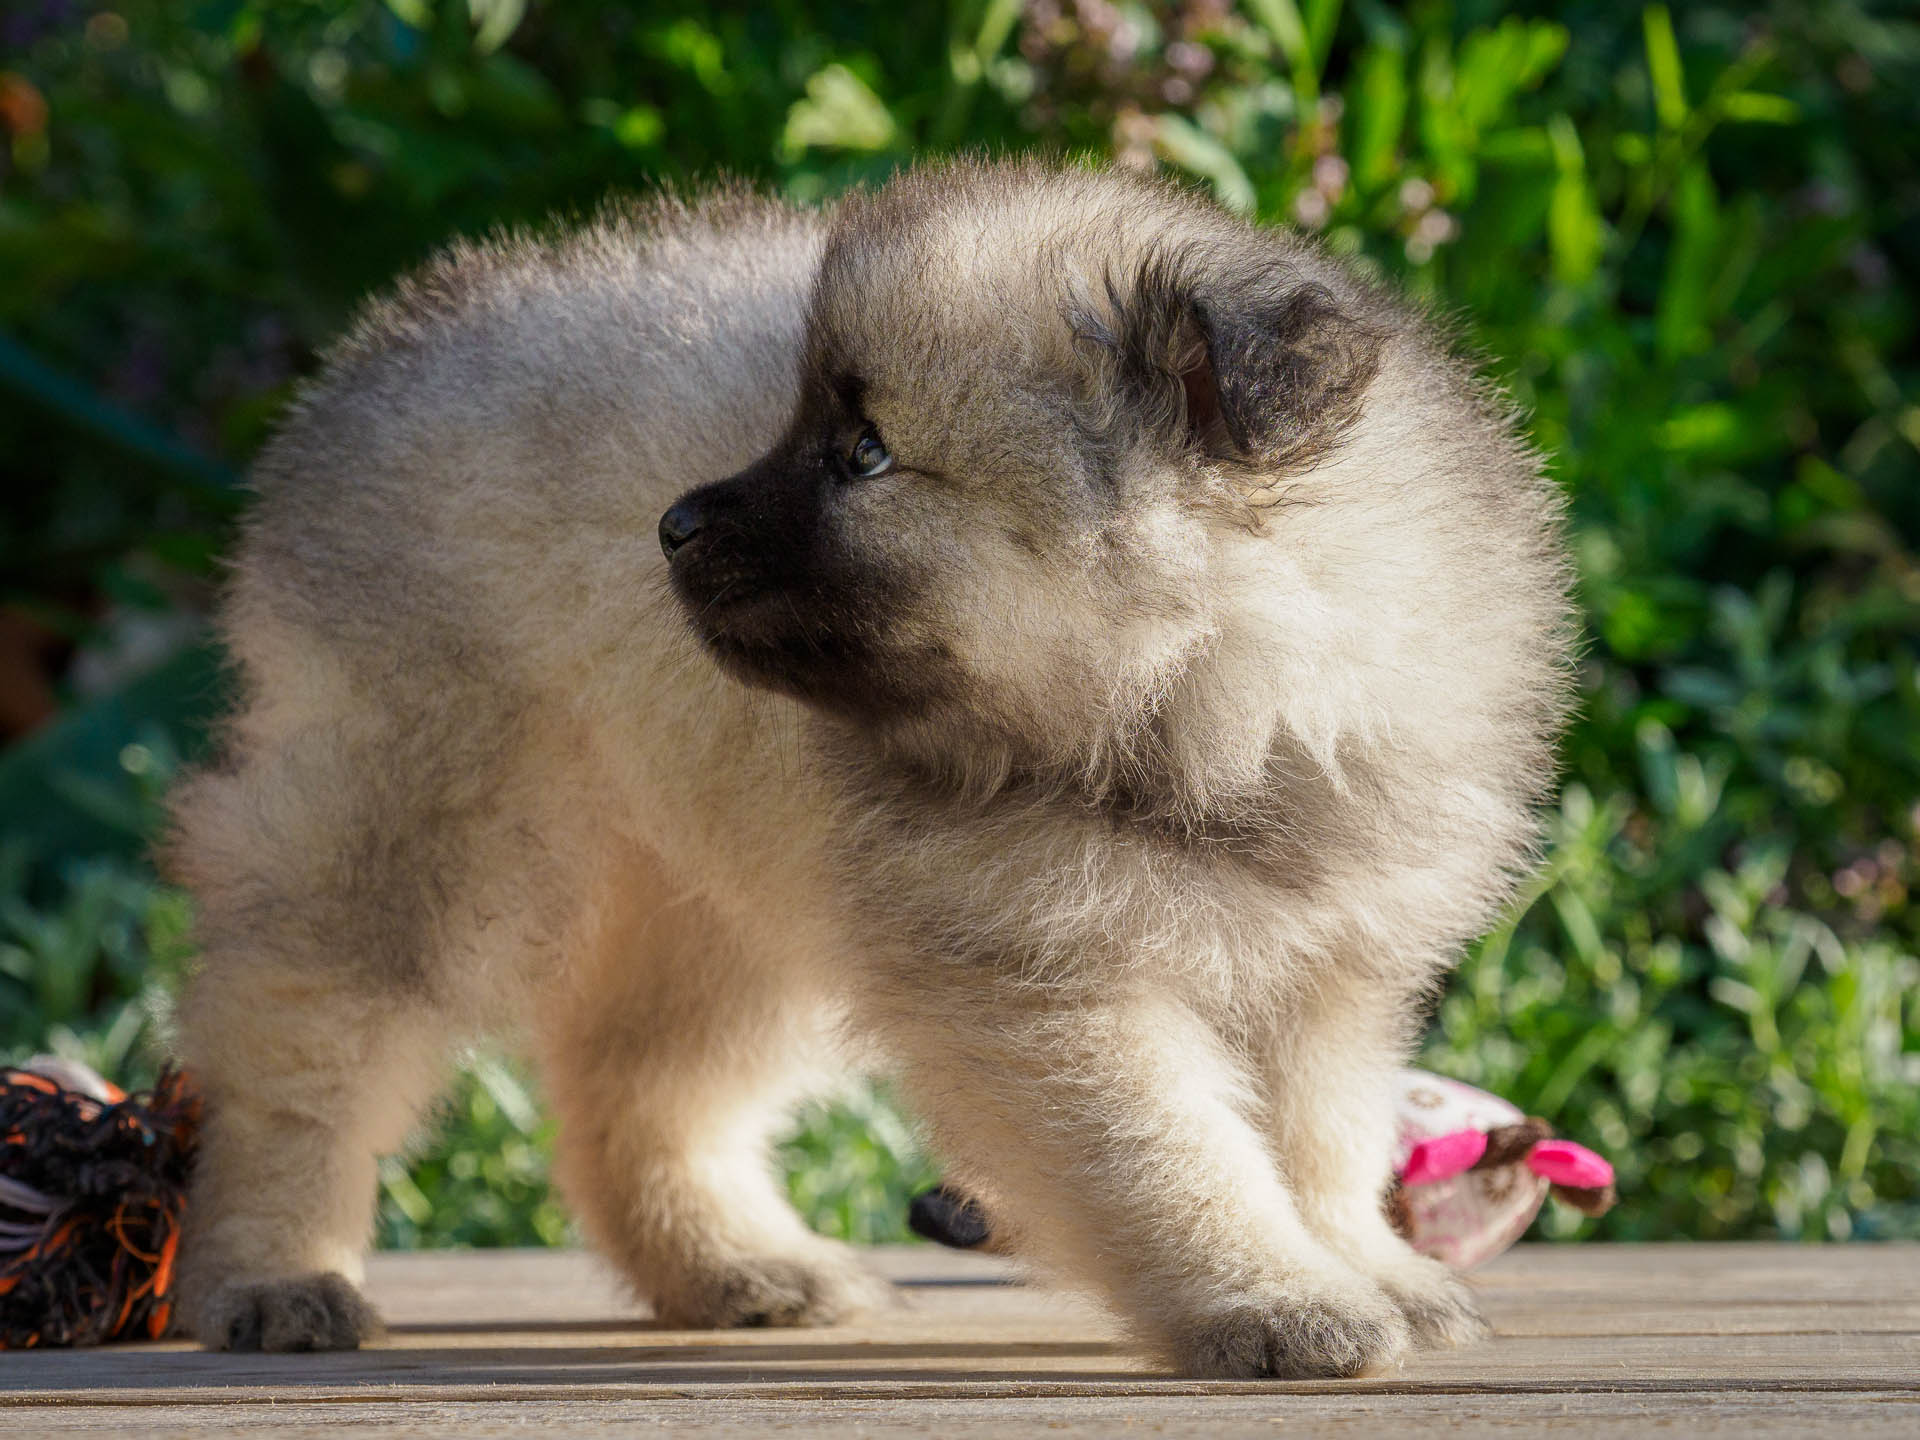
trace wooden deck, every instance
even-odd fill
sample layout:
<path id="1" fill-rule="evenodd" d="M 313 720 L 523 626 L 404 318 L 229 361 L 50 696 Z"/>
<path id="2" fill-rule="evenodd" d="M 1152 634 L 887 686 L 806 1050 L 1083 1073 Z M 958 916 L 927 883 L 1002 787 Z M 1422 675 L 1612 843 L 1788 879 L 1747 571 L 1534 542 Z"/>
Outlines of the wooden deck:
<path id="1" fill-rule="evenodd" d="M 25 1436 L 219 1436 L 258 1430 L 378 1435 L 1071 1435 L 1548 1434 L 1564 1436 L 1741 1435 L 1920 1436 L 1920 1246 L 1704 1246 L 1519 1248 L 1476 1276 L 1497 1337 L 1471 1350 L 1420 1357 L 1394 1376 L 1359 1381 L 1273 1384 L 1202 1383 L 1156 1376 L 1115 1343 L 1108 1323 L 1076 1301 L 1010 1283 L 1003 1264 L 925 1247 L 876 1252 L 877 1263 L 899 1283 L 902 1308 L 862 1326 L 819 1331 L 670 1332 L 649 1326 L 589 1256 L 555 1252 L 383 1255 L 373 1261 L 369 1286 L 392 1326 L 383 1343 L 353 1354 L 230 1357 L 165 1343 L 78 1352 L 0 1353 L 0 1433 Z"/>

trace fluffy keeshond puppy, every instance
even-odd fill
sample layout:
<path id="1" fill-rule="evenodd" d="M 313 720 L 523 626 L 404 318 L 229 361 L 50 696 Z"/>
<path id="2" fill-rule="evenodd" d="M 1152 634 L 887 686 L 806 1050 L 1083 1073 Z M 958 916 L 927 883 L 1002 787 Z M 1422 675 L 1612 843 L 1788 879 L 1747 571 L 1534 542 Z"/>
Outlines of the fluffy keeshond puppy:
<path id="1" fill-rule="evenodd" d="M 560 1119 L 558 1174 L 586 1232 L 669 1324 L 826 1324 L 889 1297 L 852 1251 L 809 1233 L 770 1177 L 766 1141 L 796 1098 L 858 1065 L 896 1075 L 956 1183 L 987 1205 L 1002 1241 L 1058 1278 L 1094 1291 L 1163 1363 L 1203 1376 L 1349 1376 L 1478 1332 L 1473 1298 L 1448 1270 L 1413 1253 L 1383 1221 L 1392 1082 L 1425 1002 L 1463 944 L 1490 924 L 1529 865 L 1563 711 L 1571 640 L 1559 497 L 1504 406 L 1421 315 L 1293 234 L 1257 229 L 1172 186 L 1121 173 L 973 161 L 917 170 L 816 214 L 738 192 L 626 209 L 572 234 L 457 246 L 366 311 L 264 453 L 223 616 L 242 691 L 219 758 L 177 793 L 169 863 L 196 896 L 203 957 L 179 1009 L 180 1051 L 208 1102 L 181 1277 L 185 1321 L 207 1345 L 282 1350 L 353 1346 L 378 1323 L 356 1290 L 381 1155 L 409 1135 L 461 1044 L 506 1030 L 528 1042 Z"/>

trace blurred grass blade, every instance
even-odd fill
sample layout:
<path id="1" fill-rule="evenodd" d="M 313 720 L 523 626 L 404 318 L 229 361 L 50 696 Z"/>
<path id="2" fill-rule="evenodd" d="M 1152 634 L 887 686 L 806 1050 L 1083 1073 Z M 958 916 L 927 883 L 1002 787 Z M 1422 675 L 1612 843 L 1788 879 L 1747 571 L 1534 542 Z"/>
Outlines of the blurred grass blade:
<path id="1" fill-rule="evenodd" d="M 946 95 L 929 135 L 930 146 L 937 149 L 951 145 L 966 125 L 980 85 L 989 68 L 1005 46 L 1023 12 L 1023 0 L 986 0 L 976 25 L 972 23 L 972 7 L 963 7 L 955 22 L 956 33 L 949 46 L 949 74 Z"/>
<path id="2" fill-rule="evenodd" d="M 1704 163 L 1697 161 L 1685 168 L 1674 190 L 1670 207 L 1673 229 L 1667 267 L 1656 306 L 1656 353 L 1666 362 L 1707 349 L 1714 342 L 1708 324 L 1718 276 L 1727 263 L 1717 195 Z"/>
<path id="3" fill-rule="evenodd" d="M 1570 117 L 1557 113 L 1549 123 L 1548 132 L 1558 173 L 1549 204 L 1548 228 L 1553 276 L 1560 284 L 1577 287 L 1586 283 L 1595 273 L 1605 245 L 1604 226 L 1588 180 L 1583 149 Z"/>
<path id="4" fill-rule="evenodd" d="M 1796 102 L 1784 96 L 1752 91 L 1736 91 L 1721 98 L 1719 105 L 1720 114 L 1727 120 L 1738 123 L 1751 123 L 1781 125 L 1795 124 L 1801 117 L 1801 108 Z"/>
<path id="5" fill-rule="evenodd" d="M 987 65 L 998 56 L 1005 45 L 1022 13 L 1022 0 L 988 0 L 977 26 L 965 44 L 956 43 L 949 57 L 954 79 L 966 86 L 976 85 L 984 76 Z"/>
<path id="6" fill-rule="evenodd" d="M 1163 114 L 1155 122 L 1155 146 L 1164 157 L 1182 168 L 1211 182 L 1217 197 L 1224 206 L 1240 214 L 1251 214 L 1256 206 L 1256 195 L 1252 183 L 1234 156 L 1219 140 L 1180 115 Z"/>
<path id="7" fill-rule="evenodd" d="M 1323 75 L 1345 0 L 1307 0 L 1304 23 L 1308 51 L 1316 81 Z"/>
<path id="8" fill-rule="evenodd" d="M 1294 0 L 1248 0 L 1248 7 L 1279 48 L 1286 61 L 1302 116 L 1308 114 L 1319 97 L 1319 75 L 1307 26 Z"/>
<path id="9" fill-rule="evenodd" d="M 1670 14 L 1666 6 L 1649 6 L 1642 13 L 1647 61 L 1657 115 L 1663 130 L 1678 131 L 1685 125 L 1689 111 L 1684 85 L 1684 74 Z"/>
<path id="10" fill-rule="evenodd" d="M 1349 152 L 1355 183 L 1363 194 L 1371 194 L 1388 184 L 1396 170 L 1397 153 L 1404 128 L 1408 101 L 1404 44 L 1376 41 L 1363 52 L 1356 66 L 1356 83 L 1348 89 L 1353 137 Z"/>

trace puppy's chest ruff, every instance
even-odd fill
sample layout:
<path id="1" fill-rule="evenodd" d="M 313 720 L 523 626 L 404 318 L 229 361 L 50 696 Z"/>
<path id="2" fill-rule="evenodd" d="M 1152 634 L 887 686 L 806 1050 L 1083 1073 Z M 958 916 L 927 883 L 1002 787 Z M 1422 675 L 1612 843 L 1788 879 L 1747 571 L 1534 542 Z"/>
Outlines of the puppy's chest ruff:
<path id="1" fill-rule="evenodd" d="M 858 822 L 842 827 L 834 864 L 857 924 L 910 953 L 1015 971 L 1029 979 L 1065 980 L 1157 965 L 1180 969 L 1290 968 L 1283 942 L 1320 877 L 1312 860 L 1270 829 L 1226 823 L 1200 828 L 1083 798 L 1011 788 L 984 800 L 895 780 L 879 795 L 868 795 Z"/>

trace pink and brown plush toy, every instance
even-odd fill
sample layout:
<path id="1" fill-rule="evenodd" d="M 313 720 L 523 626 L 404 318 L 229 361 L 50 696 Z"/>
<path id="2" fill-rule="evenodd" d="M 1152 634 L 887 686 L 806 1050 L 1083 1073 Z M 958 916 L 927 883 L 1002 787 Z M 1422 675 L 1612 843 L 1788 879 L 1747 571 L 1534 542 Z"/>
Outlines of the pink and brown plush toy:
<path id="1" fill-rule="evenodd" d="M 1614 1204 L 1613 1169 L 1604 1158 L 1573 1142 L 1554 1138 L 1548 1122 L 1527 1116 L 1506 1101 L 1462 1083 L 1417 1070 L 1401 1071 L 1395 1179 L 1384 1202 L 1391 1221 L 1415 1248 L 1461 1269 L 1471 1269 L 1505 1250 L 1523 1235 L 1550 1194 L 1589 1215 L 1601 1215 Z"/>
<path id="2" fill-rule="evenodd" d="M 1588 1148 L 1554 1137 L 1550 1126 L 1493 1095 L 1431 1073 L 1408 1069 L 1400 1072 L 1395 1178 L 1382 1202 L 1393 1225 L 1418 1250 L 1462 1270 L 1477 1266 L 1508 1248 L 1526 1231 L 1549 1194 L 1589 1215 L 1603 1214 L 1615 1201 L 1612 1165 Z M 908 1222 L 918 1234 L 956 1248 L 996 1249 L 989 1219 L 975 1201 L 944 1185 L 915 1198 Z"/>

